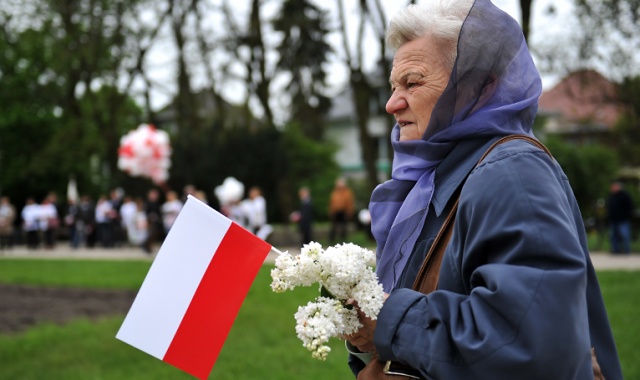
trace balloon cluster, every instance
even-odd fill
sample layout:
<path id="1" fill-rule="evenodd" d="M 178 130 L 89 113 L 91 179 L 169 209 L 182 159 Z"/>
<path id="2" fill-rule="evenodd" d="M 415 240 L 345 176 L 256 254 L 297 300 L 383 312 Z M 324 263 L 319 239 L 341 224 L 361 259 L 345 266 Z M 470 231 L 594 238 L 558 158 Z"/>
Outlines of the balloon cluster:
<path id="1" fill-rule="evenodd" d="M 169 136 L 165 131 L 156 129 L 152 124 L 141 124 L 138 128 L 127 133 L 121 138 L 118 153 L 118 168 L 133 176 L 139 176 L 149 178 L 157 184 L 163 183 L 168 179 L 169 175 L 168 171 L 171 165 L 170 157 L 171 153 L 171 148 L 169 142 Z"/>
<path id="2" fill-rule="evenodd" d="M 222 185 L 216 187 L 214 192 L 219 201 L 221 205 L 226 205 L 238 202 L 243 198 L 244 194 L 244 185 L 234 177 L 227 177 L 224 181 Z"/>

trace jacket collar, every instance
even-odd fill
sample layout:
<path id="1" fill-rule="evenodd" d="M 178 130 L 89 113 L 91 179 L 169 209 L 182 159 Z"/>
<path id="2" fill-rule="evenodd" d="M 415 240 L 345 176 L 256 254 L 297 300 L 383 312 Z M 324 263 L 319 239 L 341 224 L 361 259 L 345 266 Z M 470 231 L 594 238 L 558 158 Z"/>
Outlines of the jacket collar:
<path id="1" fill-rule="evenodd" d="M 490 146 L 494 142 L 500 138 L 499 136 L 489 139 L 480 139 L 464 140 L 460 141 L 441 163 L 436 167 L 435 183 L 434 181 L 435 192 L 432 199 L 432 203 L 436 216 L 440 216 L 453 195 L 476 165 L 479 159 Z"/>

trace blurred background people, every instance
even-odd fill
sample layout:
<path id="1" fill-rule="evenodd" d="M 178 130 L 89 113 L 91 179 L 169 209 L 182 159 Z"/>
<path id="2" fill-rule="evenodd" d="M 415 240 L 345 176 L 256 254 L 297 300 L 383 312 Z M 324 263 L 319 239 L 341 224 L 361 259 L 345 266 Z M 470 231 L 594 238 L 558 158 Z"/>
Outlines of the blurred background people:
<path id="1" fill-rule="evenodd" d="M 301 246 L 311 242 L 313 238 L 313 205 L 309 188 L 307 187 L 301 187 L 298 192 L 300 202 L 298 210 L 292 213 L 290 217 L 290 222 L 297 223 L 301 238 Z"/>
<path id="2" fill-rule="evenodd" d="M 168 191 L 166 194 L 166 201 L 162 204 L 161 209 L 163 226 L 165 235 L 168 233 L 175 221 L 183 206 L 183 202 L 179 198 L 177 192 L 173 191 Z"/>
<path id="3" fill-rule="evenodd" d="M 227 217 L 241 226 L 246 228 L 246 219 L 245 214 L 240 204 L 240 202 L 244 194 L 244 184 L 232 177 L 227 177 L 222 184 L 218 186 L 214 189 L 214 193 L 220 205 L 220 212 Z"/>
<path id="4" fill-rule="evenodd" d="M 40 205 L 36 203 L 34 197 L 28 197 L 24 206 L 21 211 L 21 215 L 23 223 L 23 230 L 26 236 L 27 249 L 38 249 L 40 242 L 40 228 L 39 224 L 40 218 Z"/>
<path id="5" fill-rule="evenodd" d="M 135 217 L 137 210 L 137 206 L 132 196 L 128 195 L 124 195 L 123 202 L 120 208 L 120 220 L 127 242 L 131 243 L 130 242 L 129 235 L 129 227 Z"/>
<path id="6" fill-rule="evenodd" d="M 164 237 L 164 228 L 162 222 L 162 215 L 161 208 L 162 202 L 160 198 L 160 193 L 158 189 L 152 188 L 147 192 L 147 196 L 145 204 L 145 209 L 148 225 L 148 236 L 144 244 L 144 251 L 151 252 L 155 243 L 157 242 L 161 242 Z"/>
<path id="7" fill-rule="evenodd" d="M 103 195 L 98 198 L 95 208 L 95 221 L 97 228 L 97 237 L 101 246 L 105 248 L 109 248 L 113 247 L 113 226 L 112 222 L 113 208 L 107 196 Z"/>
<path id="8" fill-rule="evenodd" d="M 9 197 L 3 196 L 0 200 L 0 250 L 12 248 L 13 244 L 14 227 L 14 223 L 16 218 L 16 212 L 15 207 L 10 201 Z"/>
<path id="9" fill-rule="evenodd" d="M 628 254 L 631 250 L 631 220 L 633 216 L 634 207 L 632 197 L 624 190 L 621 182 L 615 180 L 610 187 L 610 194 L 607 201 L 607 218 L 610 228 L 611 251 L 615 254 L 622 253 Z"/>
<path id="10" fill-rule="evenodd" d="M 69 242 L 70 247 L 74 247 L 74 243 L 77 234 L 76 229 L 76 218 L 77 220 L 79 210 L 78 201 L 75 197 L 67 197 L 67 206 L 62 219 L 65 226 L 68 232 Z"/>
<path id="11" fill-rule="evenodd" d="M 76 248 L 82 245 L 85 245 L 90 248 L 95 246 L 97 239 L 97 229 L 95 221 L 95 206 L 91 197 L 87 195 L 83 195 L 80 199 L 80 203 L 78 205 L 78 212 L 75 223 L 76 223 L 76 234 L 72 246 Z"/>
<path id="12" fill-rule="evenodd" d="M 109 200 L 111 204 L 110 220 L 112 225 L 111 227 L 112 235 L 112 246 L 118 247 L 122 245 L 126 240 L 125 231 L 122 225 L 120 210 L 124 200 L 125 192 L 122 188 L 118 187 L 110 191 L 110 198 Z"/>
<path id="13" fill-rule="evenodd" d="M 140 247 L 148 254 L 152 253 L 152 249 L 149 238 L 150 230 L 150 225 L 148 221 L 148 215 L 145 203 L 142 198 L 136 198 L 134 202 L 135 206 L 135 211 L 131 214 L 128 213 L 126 218 L 127 226 L 126 225 L 128 239 L 129 243 L 135 246 Z"/>
<path id="14" fill-rule="evenodd" d="M 195 196 L 195 193 L 198 191 L 195 185 L 191 184 L 188 184 L 183 187 L 183 189 L 182 200 L 184 204 L 187 201 L 188 195 L 192 195 Z"/>
<path id="15" fill-rule="evenodd" d="M 201 190 L 195 190 L 195 191 L 192 195 L 199 200 L 206 204 L 209 204 L 209 201 L 207 196 L 205 192 Z"/>
<path id="16" fill-rule="evenodd" d="M 329 239 L 331 244 L 336 243 L 336 238 L 340 239 L 343 243 L 347 239 L 349 223 L 353 215 L 355 207 L 355 200 L 352 190 L 348 187 L 345 178 L 338 178 L 332 191 L 330 196 L 329 207 L 329 216 L 331 224 L 330 228 Z"/>
<path id="17" fill-rule="evenodd" d="M 254 186 L 249 189 L 248 198 L 242 201 L 241 205 L 244 215 L 245 226 L 248 230 L 262 239 L 265 240 L 272 231 L 271 227 L 267 223 L 267 211 L 266 202 L 259 187 Z"/>
<path id="18" fill-rule="evenodd" d="M 44 244 L 47 249 L 52 249 L 55 247 L 57 240 L 57 235 L 60 224 L 59 214 L 55 202 L 56 199 L 54 195 L 50 194 L 43 199 L 39 209 L 39 225 L 43 235 Z"/>

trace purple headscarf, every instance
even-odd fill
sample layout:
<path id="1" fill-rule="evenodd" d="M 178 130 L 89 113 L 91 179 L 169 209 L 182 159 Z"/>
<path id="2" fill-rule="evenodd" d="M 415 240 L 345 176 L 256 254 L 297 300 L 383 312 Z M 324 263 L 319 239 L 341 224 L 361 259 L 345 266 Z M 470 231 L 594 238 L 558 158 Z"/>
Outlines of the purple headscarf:
<path id="1" fill-rule="evenodd" d="M 391 137 L 394 154 L 392 179 L 378 186 L 371 195 L 372 230 L 377 242 L 377 272 L 386 292 L 390 292 L 394 287 L 405 266 L 423 226 L 433 193 L 436 167 L 451 151 L 460 140 L 482 137 L 504 136 L 517 133 L 532 135 L 531 128 L 537 111 L 538 101 L 541 91 L 541 80 L 525 42 L 521 28 L 515 20 L 487 0 L 476 0 L 462 26 L 458 41 L 457 58 L 447 86 L 435 105 L 425 134 L 421 140 L 399 141 L 399 125 L 394 126 Z"/>

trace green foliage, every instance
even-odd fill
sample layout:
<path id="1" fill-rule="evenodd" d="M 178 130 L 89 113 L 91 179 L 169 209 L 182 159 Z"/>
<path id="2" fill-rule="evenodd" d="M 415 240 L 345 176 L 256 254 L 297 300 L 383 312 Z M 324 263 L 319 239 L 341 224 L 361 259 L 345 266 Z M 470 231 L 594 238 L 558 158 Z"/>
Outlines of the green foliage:
<path id="1" fill-rule="evenodd" d="M 584 217 L 592 216 L 595 211 L 595 207 L 599 198 L 606 197 L 611 182 L 616 178 L 618 170 L 617 156 L 613 150 L 599 145 L 588 145 L 578 146 L 567 144 L 554 137 L 549 137 L 545 143 L 555 158 L 562 167 L 568 178 Z"/>
<path id="2" fill-rule="evenodd" d="M 640 166 L 640 76 L 625 79 L 620 86 L 620 98 L 625 106 L 623 113 L 616 125 L 613 132 L 613 145 L 617 148 L 622 166 Z"/>
<path id="3" fill-rule="evenodd" d="M 280 71 L 291 73 L 291 78 L 287 84 L 286 88 L 291 98 L 291 121 L 299 124 L 307 137 L 319 139 L 323 137 L 324 121 L 332 102 L 323 92 L 326 86 L 326 67 L 332 48 L 326 40 L 329 31 L 327 27 L 328 21 L 328 12 L 320 8 L 308 0 L 285 0 L 279 15 L 273 22 L 273 28 L 283 34 L 283 39 L 277 50 L 280 56 L 277 66 Z"/>
<path id="4" fill-rule="evenodd" d="M 126 133 L 136 128 L 143 120 L 143 113 L 139 106 L 129 97 L 115 88 L 103 85 L 100 89 L 88 92 L 78 100 L 78 105 L 82 118 L 78 118 L 68 114 L 64 114 L 65 128 L 50 141 L 50 152 L 58 157 L 61 167 L 74 175 L 82 193 L 87 193 L 96 197 L 125 182 L 130 177 L 117 168 L 118 152 L 121 137 Z M 66 147 L 69 141 L 74 141 L 77 145 L 76 149 L 70 150 Z M 94 164 L 89 158 L 94 157 Z M 95 166 L 96 161 L 100 166 Z"/>
<path id="5" fill-rule="evenodd" d="M 110 174 L 116 172 L 117 152 L 120 137 L 123 132 L 136 126 L 141 118 L 141 109 L 115 86 L 123 70 L 121 65 L 123 57 L 132 58 L 125 48 L 124 14 L 131 11 L 138 1 L 117 2 L 99 1 L 82 5 L 77 2 L 55 2 L 42 0 L 29 5 L 18 5 L 0 10 L 0 19 L 5 21 L 0 42 L 0 75 L 3 86 L 0 98 L 3 110 L 0 120 L 0 174 L 1 192 L 11 197 L 18 206 L 29 195 L 38 198 L 51 191 L 64 195 L 69 176 L 74 175 L 83 194 L 96 195 L 107 191 L 119 178 Z"/>
<path id="6" fill-rule="evenodd" d="M 327 218 L 330 193 L 333 188 L 335 180 L 340 174 L 340 170 L 334 158 L 334 154 L 337 149 L 335 145 L 310 139 L 304 136 L 298 124 L 290 124 L 285 127 L 283 146 L 286 151 L 289 168 L 289 176 L 281 179 L 282 188 L 294 201 L 288 204 L 284 203 L 283 208 L 288 211 L 286 215 L 298 207 L 297 192 L 300 187 L 304 186 L 309 187 L 313 201 L 315 219 L 320 220 Z"/>
<path id="7" fill-rule="evenodd" d="M 19 208 L 27 195 L 39 198 L 53 190 L 62 202 L 70 175 L 76 179 L 80 193 L 96 197 L 119 185 L 133 195 L 143 195 L 153 184 L 147 179 L 130 177 L 117 168 L 117 152 L 121 136 L 147 120 L 140 108 L 131 98 L 133 81 L 141 76 L 148 80 L 143 59 L 163 21 L 159 19 L 158 24 L 143 22 L 136 14 L 149 0 L 70 2 L 37 0 L 1 9 L 0 72 L 3 88 L 0 98 L 3 109 L 0 120 L 0 193 L 8 195 Z M 234 176 L 248 186 L 260 186 L 267 198 L 270 222 L 282 220 L 297 206 L 297 187 L 303 184 L 312 186 L 319 210 L 324 210 L 324 197 L 338 173 L 333 158 L 333 148 L 318 143 L 329 104 L 323 93 L 326 74 L 324 64 L 331 49 L 326 40 L 327 13 L 310 2 L 288 1 L 283 8 L 287 16 L 275 23 L 287 42 L 282 45 L 278 70 L 292 72 L 290 91 L 295 104 L 293 111 L 305 132 L 299 136 L 286 136 L 289 132 L 258 124 L 251 115 L 246 117 L 247 123 L 240 122 L 238 117 L 207 119 L 199 114 L 209 103 L 199 105 L 182 77 L 175 115 L 177 130 L 170 130 L 173 149 L 170 187 L 177 190 L 189 183 L 205 191 L 214 205 L 213 189 L 228 176 Z M 268 105 L 268 73 L 262 72 L 263 79 L 251 93 L 260 97 L 263 105 Z M 262 29 L 258 15 L 260 2 L 253 1 L 251 33 Z M 221 110 L 232 112 L 225 104 L 216 104 Z M 256 65 L 265 58 L 255 54 Z"/>
<path id="8" fill-rule="evenodd" d="M 205 189 L 211 203 L 216 204 L 213 190 L 229 176 L 234 177 L 245 185 L 245 190 L 253 186 L 260 186 L 267 201 L 268 219 L 271 223 L 285 221 L 290 213 L 297 208 L 297 193 L 299 186 L 310 186 L 320 215 L 325 214 L 328 200 L 328 194 L 339 171 L 334 159 L 335 147 L 309 139 L 302 134 L 297 126 L 289 125 L 282 131 L 271 128 L 252 128 L 240 126 L 224 129 L 213 126 L 177 136 L 173 143 L 174 157 L 171 172 L 170 187 L 177 188 L 182 184 L 191 183 L 201 189 Z"/>
<path id="9" fill-rule="evenodd" d="M 640 76 L 636 76 L 634 77 L 628 77 L 623 80 L 619 87 L 620 91 L 619 95 L 622 102 L 630 109 L 627 110 L 637 118 L 640 117 Z"/>
<path id="10" fill-rule="evenodd" d="M 52 179 L 49 170 L 52 164 L 43 155 L 43 151 L 52 135 L 60 128 L 60 121 L 54 114 L 56 105 L 55 98 L 59 92 L 59 87 L 43 78 L 48 71 L 49 59 L 44 36 L 36 31 L 27 30 L 9 35 L 5 32 L 6 38 L 0 38 L 0 76 L 2 80 L 2 91 L 0 91 L 0 101 L 3 111 L 0 115 L 0 181 L 4 194 L 23 196 L 27 192 L 34 191 L 44 195 L 48 189 L 43 189 Z"/>

